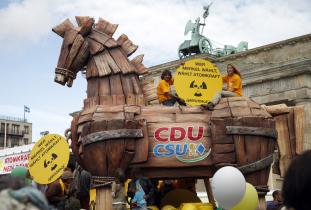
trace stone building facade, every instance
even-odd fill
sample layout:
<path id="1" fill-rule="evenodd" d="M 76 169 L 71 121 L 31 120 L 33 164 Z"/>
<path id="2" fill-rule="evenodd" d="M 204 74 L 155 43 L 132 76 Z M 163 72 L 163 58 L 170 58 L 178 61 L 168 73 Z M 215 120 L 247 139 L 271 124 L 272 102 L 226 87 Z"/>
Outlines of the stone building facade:
<path id="1" fill-rule="evenodd" d="M 17 118 L 4 116 L 0 116 L 0 149 L 7 148 L 24 145 L 30 144 L 32 141 L 32 123 L 27 122 L 26 120 Z"/>

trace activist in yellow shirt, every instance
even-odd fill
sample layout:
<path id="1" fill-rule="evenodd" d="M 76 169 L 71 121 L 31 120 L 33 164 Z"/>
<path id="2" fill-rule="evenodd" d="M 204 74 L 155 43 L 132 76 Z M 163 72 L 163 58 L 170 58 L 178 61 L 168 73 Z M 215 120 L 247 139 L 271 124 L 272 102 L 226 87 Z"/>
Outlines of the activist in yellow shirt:
<path id="1" fill-rule="evenodd" d="M 161 76 L 161 80 L 158 85 L 157 90 L 158 99 L 160 103 L 166 106 L 174 106 L 174 105 L 176 102 L 184 106 L 186 105 L 184 100 L 176 96 L 171 93 L 170 86 L 173 85 L 174 81 L 171 73 L 169 70 L 164 70 L 166 71 L 163 71 Z"/>
<path id="2" fill-rule="evenodd" d="M 235 93 L 236 96 L 242 96 L 242 82 L 240 73 L 232 64 L 228 64 L 227 69 L 227 75 L 223 76 L 222 78 L 223 82 L 227 84 L 227 91 L 229 91 Z"/>

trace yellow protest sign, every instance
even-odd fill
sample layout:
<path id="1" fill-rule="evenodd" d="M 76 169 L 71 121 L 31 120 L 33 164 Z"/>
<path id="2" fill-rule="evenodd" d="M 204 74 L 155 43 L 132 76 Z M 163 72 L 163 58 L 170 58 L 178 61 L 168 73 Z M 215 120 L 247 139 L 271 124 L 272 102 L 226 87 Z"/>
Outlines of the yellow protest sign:
<path id="1" fill-rule="evenodd" d="M 197 105 L 206 104 L 214 98 L 216 94 L 221 92 L 222 88 L 222 77 L 220 72 L 216 65 L 206 60 L 200 59 L 193 59 L 186 62 L 179 67 L 176 72 L 174 79 L 174 86 L 178 96 L 185 100 L 188 105 L 193 106 Z"/>
<path id="2" fill-rule="evenodd" d="M 48 184 L 54 181 L 60 177 L 67 166 L 69 159 L 70 152 L 69 150 L 69 146 L 65 138 L 57 134 L 49 134 L 44 136 L 36 143 L 31 151 L 29 158 L 29 171 L 34 180 L 38 183 L 43 184 Z"/>

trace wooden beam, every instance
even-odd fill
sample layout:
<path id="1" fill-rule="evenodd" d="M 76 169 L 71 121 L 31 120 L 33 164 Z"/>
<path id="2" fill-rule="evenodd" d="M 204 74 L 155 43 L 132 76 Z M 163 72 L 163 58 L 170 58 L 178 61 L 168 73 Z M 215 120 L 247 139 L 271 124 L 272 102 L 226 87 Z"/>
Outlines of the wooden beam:
<path id="1" fill-rule="evenodd" d="M 277 132 L 276 130 L 271 128 L 255 127 L 237 126 L 226 126 L 226 134 L 231 134 L 248 135 L 265 136 L 275 138 L 273 139 L 277 139 Z"/>
<path id="2" fill-rule="evenodd" d="M 100 141 L 111 140 L 111 139 L 130 138 L 141 138 L 144 136 L 143 133 L 142 129 L 116 129 L 118 130 L 114 130 L 102 131 L 90 134 L 83 138 L 82 141 L 83 146 Z"/>

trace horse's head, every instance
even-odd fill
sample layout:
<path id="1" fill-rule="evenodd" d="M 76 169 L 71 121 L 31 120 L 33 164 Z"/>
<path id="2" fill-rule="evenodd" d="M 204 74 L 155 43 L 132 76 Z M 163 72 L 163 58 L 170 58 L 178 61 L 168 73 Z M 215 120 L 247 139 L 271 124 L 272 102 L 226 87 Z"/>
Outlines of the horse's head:
<path id="1" fill-rule="evenodd" d="M 88 42 L 85 38 L 90 32 L 94 23 L 94 19 L 89 17 L 85 17 L 77 16 L 76 19 L 78 24 L 78 28 L 73 25 L 68 18 L 63 22 L 57 26 L 52 29 L 55 33 L 62 37 L 63 37 L 63 41 L 59 57 L 57 66 L 55 70 L 55 82 L 65 86 L 66 82 L 68 87 L 72 86 L 73 81 L 76 77 L 77 72 L 82 69 L 85 65 L 88 59 L 89 55 L 89 51 Z"/>

